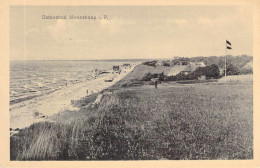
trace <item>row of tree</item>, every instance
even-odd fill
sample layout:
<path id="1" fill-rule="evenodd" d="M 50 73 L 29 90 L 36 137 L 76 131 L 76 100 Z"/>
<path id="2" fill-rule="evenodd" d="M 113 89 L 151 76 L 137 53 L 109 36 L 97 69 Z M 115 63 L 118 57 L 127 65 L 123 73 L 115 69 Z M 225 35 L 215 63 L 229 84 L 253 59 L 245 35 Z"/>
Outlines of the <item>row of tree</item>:
<path id="1" fill-rule="evenodd" d="M 191 62 L 202 62 L 206 65 L 210 65 L 214 64 L 218 66 L 220 68 L 224 68 L 225 64 L 225 56 L 211 56 L 207 57 L 196 57 L 186 58 L 186 57 L 175 59 L 171 62 L 175 65 L 178 64 L 186 65 L 190 63 Z M 239 69 L 240 69 L 248 63 L 253 61 L 253 57 L 251 56 L 246 55 L 234 56 L 228 55 L 227 58 L 227 64 L 231 64 Z"/>
<path id="2" fill-rule="evenodd" d="M 170 76 L 165 78 L 166 81 L 170 81 L 185 80 L 192 80 L 197 79 L 202 76 L 206 76 L 206 78 L 214 79 L 218 79 L 220 77 L 220 73 L 219 69 L 217 65 L 214 64 L 209 66 L 204 67 L 200 67 L 196 69 L 196 70 L 192 72 L 187 75 L 186 75 L 182 73 L 177 74 L 179 75 L 174 76 Z"/>
<path id="3" fill-rule="evenodd" d="M 159 73 L 148 73 L 141 79 L 144 81 L 149 81 L 154 78 L 158 78 L 161 81 L 169 81 L 188 80 L 193 80 L 197 79 L 202 76 L 204 76 L 208 79 L 217 79 L 223 76 L 224 72 L 221 75 L 218 66 L 214 64 L 204 67 L 200 67 L 198 68 L 194 71 L 186 75 L 182 73 L 177 74 L 179 75 L 173 76 L 167 76 L 163 73 L 165 72 Z M 227 67 L 227 75 L 239 75 L 240 73 L 237 67 L 236 67 L 231 64 L 230 63 Z"/>
<path id="4" fill-rule="evenodd" d="M 155 60 L 153 61 L 147 61 L 142 64 L 144 65 L 157 67 L 156 66 L 157 61 Z"/>
<path id="5" fill-rule="evenodd" d="M 186 75 L 181 73 L 175 76 L 170 77 L 166 77 L 165 80 L 171 81 L 182 80 L 192 80 L 197 79 L 202 76 L 204 76 L 208 79 L 217 79 L 221 77 L 225 74 L 225 70 L 224 69 L 223 74 L 221 74 L 218 66 L 214 64 L 204 67 L 199 67 L 194 71 Z M 227 74 L 228 76 L 235 75 L 239 75 L 240 73 L 240 72 L 237 67 L 233 66 L 232 64 L 228 64 L 227 67 Z"/>

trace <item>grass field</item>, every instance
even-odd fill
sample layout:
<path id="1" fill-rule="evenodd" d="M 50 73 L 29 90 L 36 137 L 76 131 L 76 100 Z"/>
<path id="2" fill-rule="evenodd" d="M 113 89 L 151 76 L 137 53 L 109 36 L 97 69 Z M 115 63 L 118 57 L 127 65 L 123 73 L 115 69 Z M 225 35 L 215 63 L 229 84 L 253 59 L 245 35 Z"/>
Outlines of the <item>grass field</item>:
<path id="1" fill-rule="evenodd" d="M 134 87 L 120 87 L 126 83 L 135 80 L 136 74 L 140 75 L 140 69 L 137 67 L 132 73 L 112 87 L 114 91 L 112 95 L 105 95 L 98 107 L 86 107 L 87 104 L 94 100 L 92 97 L 75 103 L 82 109 L 77 112 L 73 112 L 67 111 L 63 116 L 57 117 L 56 122 L 51 122 L 37 123 L 27 128 L 22 130 L 18 134 L 11 136 L 11 160 L 142 160 L 165 159 L 175 160 L 184 159 L 194 160 L 213 159 L 253 159 L 253 89 L 252 84 L 242 84 L 238 83 L 234 84 L 213 83 L 188 85 L 177 87 L 171 87 L 172 84 L 159 85 L 157 90 L 151 86 L 145 85 Z M 65 116 L 77 115 L 68 122 L 64 122 Z"/>

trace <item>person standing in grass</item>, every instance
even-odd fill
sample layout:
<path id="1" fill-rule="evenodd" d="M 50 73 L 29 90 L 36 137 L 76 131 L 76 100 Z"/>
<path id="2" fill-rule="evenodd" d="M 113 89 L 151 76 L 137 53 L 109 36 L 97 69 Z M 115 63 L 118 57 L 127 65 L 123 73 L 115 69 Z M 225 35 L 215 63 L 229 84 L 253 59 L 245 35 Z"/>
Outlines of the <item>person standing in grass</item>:
<path id="1" fill-rule="evenodd" d="M 155 80 L 155 88 L 157 89 L 158 82 L 159 81 Z"/>

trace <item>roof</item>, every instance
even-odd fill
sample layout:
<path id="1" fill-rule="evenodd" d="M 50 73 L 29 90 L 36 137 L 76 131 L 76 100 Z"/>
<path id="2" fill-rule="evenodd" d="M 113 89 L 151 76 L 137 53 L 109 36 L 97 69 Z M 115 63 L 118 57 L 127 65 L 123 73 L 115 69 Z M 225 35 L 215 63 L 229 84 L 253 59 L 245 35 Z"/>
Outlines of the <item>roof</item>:
<path id="1" fill-rule="evenodd" d="M 167 75 L 168 76 L 174 76 L 178 74 L 182 71 L 188 66 L 185 65 L 175 65 L 169 72 Z"/>
<path id="2" fill-rule="evenodd" d="M 196 66 L 203 67 L 207 66 L 202 62 L 195 62 Z"/>
<path id="3" fill-rule="evenodd" d="M 253 68 L 253 62 L 251 61 L 252 62 L 249 62 L 246 64 L 252 68 Z"/>
<path id="4" fill-rule="evenodd" d="M 170 71 L 167 75 L 168 76 L 174 76 L 180 73 L 181 72 L 191 72 L 195 71 L 198 67 L 205 67 L 205 64 L 202 62 L 190 62 L 190 64 L 188 65 L 175 65 Z"/>
<path id="5" fill-rule="evenodd" d="M 183 71 L 189 72 L 193 72 L 194 71 L 199 67 L 205 67 L 205 64 L 202 62 L 192 62 L 188 65 L 187 66 Z"/>
<path id="6" fill-rule="evenodd" d="M 253 62 L 248 62 L 243 68 L 242 66 L 242 70 L 251 69 L 253 69 Z"/>

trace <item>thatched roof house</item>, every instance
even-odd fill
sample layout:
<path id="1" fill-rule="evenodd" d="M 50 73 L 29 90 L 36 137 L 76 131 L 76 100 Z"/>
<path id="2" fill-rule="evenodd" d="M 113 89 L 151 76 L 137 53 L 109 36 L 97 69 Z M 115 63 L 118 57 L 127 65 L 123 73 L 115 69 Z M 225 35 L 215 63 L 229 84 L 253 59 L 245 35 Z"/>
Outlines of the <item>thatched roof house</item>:
<path id="1" fill-rule="evenodd" d="M 115 71 L 119 71 L 120 69 L 120 67 L 118 66 L 113 66 L 113 70 Z"/>
<path id="2" fill-rule="evenodd" d="M 177 75 L 184 70 L 187 66 L 185 65 L 175 65 L 169 72 L 167 75 L 168 76 L 173 76 Z"/>
<path id="3" fill-rule="evenodd" d="M 248 62 L 245 66 L 241 68 L 241 73 L 244 74 L 248 74 L 253 73 L 253 62 Z"/>
<path id="4" fill-rule="evenodd" d="M 179 74 L 180 73 L 187 75 L 188 74 L 194 71 L 199 67 L 205 67 L 205 64 L 202 62 L 191 62 L 187 65 L 175 65 L 170 71 L 167 75 L 168 76 L 174 76 Z"/>

